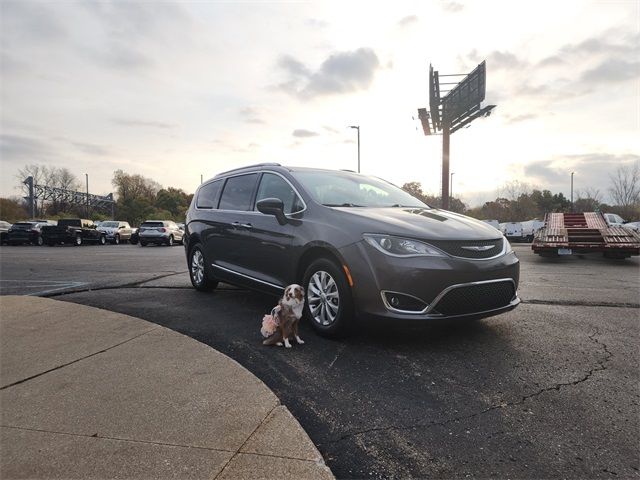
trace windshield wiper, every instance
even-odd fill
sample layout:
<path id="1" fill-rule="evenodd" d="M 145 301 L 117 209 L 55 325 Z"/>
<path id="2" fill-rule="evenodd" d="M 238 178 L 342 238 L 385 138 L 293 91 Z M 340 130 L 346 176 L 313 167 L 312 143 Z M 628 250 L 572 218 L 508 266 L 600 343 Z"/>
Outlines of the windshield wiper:
<path id="1" fill-rule="evenodd" d="M 330 207 L 364 207 L 361 205 L 359 205 L 351 203 L 335 204 L 331 204 L 323 203 L 322 205 Z"/>

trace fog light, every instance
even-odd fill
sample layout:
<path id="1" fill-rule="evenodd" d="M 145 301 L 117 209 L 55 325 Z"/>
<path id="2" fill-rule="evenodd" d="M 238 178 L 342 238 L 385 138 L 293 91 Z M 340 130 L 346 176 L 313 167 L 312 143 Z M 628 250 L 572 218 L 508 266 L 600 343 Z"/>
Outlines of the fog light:
<path id="1" fill-rule="evenodd" d="M 418 298 L 413 296 L 396 292 L 382 291 L 382 297 L 387 308 L 398 310 L 409 313 L 421 313 L 427 310 L 428 305 Z"/>

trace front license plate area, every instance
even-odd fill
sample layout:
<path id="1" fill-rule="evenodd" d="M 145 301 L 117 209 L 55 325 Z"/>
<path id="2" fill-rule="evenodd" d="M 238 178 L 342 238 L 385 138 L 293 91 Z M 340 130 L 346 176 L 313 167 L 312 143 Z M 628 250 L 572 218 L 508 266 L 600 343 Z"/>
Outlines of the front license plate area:
<path id="1" fill-rule="evenodd" d="M 558 255 L 570 255 L 572 254 L 572 250 L 568 248 L 559 248 L 558 251 Z"/>

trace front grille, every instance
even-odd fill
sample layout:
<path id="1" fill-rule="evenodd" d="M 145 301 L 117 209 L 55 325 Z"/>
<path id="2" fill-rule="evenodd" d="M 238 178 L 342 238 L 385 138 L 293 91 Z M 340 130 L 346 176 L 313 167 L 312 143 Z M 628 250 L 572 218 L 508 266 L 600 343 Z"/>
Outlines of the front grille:
<path id="1" fill-rule="evenodd" d="M 429 240 L 426 242 L 453 256 L 472 259 L 485 259 L 497 256 L 503 249 L 504 241 L 502 237 L 501 239 L 489 240 L 436 240 L 438 241 Z M 489 246 L 493 247 L 484 251 L 478 251 L 462 248 L 465 247 L 485 247 Z"/>
<path id="2" fill-rule="evenodd" d="M 435 312 L 448 316 L 477 313 L 497 309 L 508 305 L 516 294 L 514 284 L 510 281 L 499 281 L 501 282 L 484 283 L 473 285 L 464 286 L 453 289 L 443 296 L 434 307 Z"/>

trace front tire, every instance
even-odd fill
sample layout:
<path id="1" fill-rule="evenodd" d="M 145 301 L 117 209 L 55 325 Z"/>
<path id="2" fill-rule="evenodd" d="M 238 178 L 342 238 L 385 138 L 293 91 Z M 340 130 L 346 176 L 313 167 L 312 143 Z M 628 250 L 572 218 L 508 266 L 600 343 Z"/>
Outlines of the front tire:
<path id="1" fill-rule="evenodd" d="M 306 294 L 306 300 L 304 310 L 304 315 L 318 333 L 323 336 L 336 338 L 348 334 L 353 320 L 354 311 L 351 290 L 344 272 L 334 261 L 324 258 L 316 259 L 306 270 L 303 279 L 303 284 Z"/>
<path id="2" fill-rule="evenodd" d="M 106 245 L 106 236 L 102 235 L 101 235 L 99 240 L 99 244 L 102 245 Z"/>
<path id="3" fill-rule="evenodd" d="M 139 243 L 141 247 L 145 247 L 147 244 L 146 242 L 140 241 Z"/>
<path id="4" fill-rule="evenodd" d="M 41 235 L 38 235 L 35 242 L 33 243 L 38 246 L 42 246 L 44 243 L 44 241 Z"/>
<path id="5" fill-rule="evenodd" d="M 82 244 L 82 237 L 80 235 L 76 235 L 74 242 L 74 245 L 77 246 L 81 246 Z"/>
<path id="6" fill-rule="evenodd" d="M 172 246 L 174 245 L 174 239 L 172 235 L 171 234 L 167 241 L 167 245 L 171 247 Z"/>
<path id="7" fill-rule="evenodd" d="M 115 235 L 113 242 L 113 244 L 118 245 L 120 244 L 120 239 L 119 235 Z"/>
<path id="8" fill-rule="evenodd" d="M 198 243 L 191 250 L 189 256 L 189 270 L 191 282 L 194 288 L 199 291 L 204 292 L 210 291 L 216 288 L 218 284 L 218 281 L 213 279 L 208 271 L 208 270 L 202 249 Z"/>

